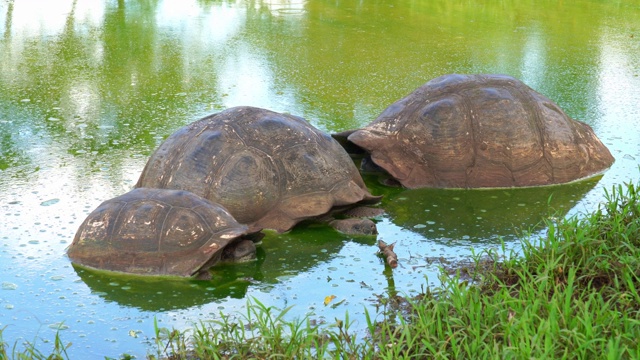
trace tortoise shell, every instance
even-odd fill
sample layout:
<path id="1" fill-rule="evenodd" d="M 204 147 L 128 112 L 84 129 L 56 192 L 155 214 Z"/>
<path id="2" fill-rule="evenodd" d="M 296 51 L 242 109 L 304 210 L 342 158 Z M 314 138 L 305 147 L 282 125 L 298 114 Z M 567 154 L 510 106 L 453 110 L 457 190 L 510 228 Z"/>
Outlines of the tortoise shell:
<path id="1" fill-rule="evenodd" d="M 172 275 L 188 277 L 205 271 L 219 260 L 225 247 L 247 233 L 247 226 L 238 223 L 227 210 L 220 206 L 187 191 L 157 189 L 137 188 L 125 194 L 104 202 L 91 212 L 81 225 L 67 251 L 69 257 L 73 263 L 98 269 L 145 275 Z"/>
<path id="2" fill-rule="evenodd" d="M 302 220 L 326 214 L 333 209 L 359 203 L 376 202 L 380 198 L 370 195 L 357 168 L 345 150 L 330 136 L 312 126 L 302 118 L 253 107 L 235 107 L 206 117 L 179 129 L 165 140 L 149 159 L 136 186 L 145 187 L 186 190 L 222 205 L 241 223 L 248 224 L 251 229 L 267 228 L 282 232 L 286 231 Z"/>
<path id="3" fill-rule="evenodd" d="M 611 166 L 615 159 L 588 125 L 570 118 L 553 102 L 515 78 L 503 75 L 468 75 L 450 74 L 431 80 L 404 98 L 391 105 L 375 120 L 364 128 L 348 133 L 348 140 L 370 154 L 371 160 L 408 188 L 433 187 L 442 188 L 513 187 L 546 185 L 564 183 L 599 174 Z"/>

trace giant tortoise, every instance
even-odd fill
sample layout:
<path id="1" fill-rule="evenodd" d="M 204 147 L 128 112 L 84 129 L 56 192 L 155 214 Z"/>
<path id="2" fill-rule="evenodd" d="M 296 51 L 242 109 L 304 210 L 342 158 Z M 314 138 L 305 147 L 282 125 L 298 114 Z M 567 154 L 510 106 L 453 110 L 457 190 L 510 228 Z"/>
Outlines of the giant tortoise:
<path id="1" fill-rule="evenodd" d="M 442 188 L 521 187 L 565 183 L 599 174 L 611 166 L 615 159 L 587 124 L 571 119 L 552 101 L 513 77 L 502 75 L 468 75 L 450 74 L 431 80 L 404 98 L 391 105 L 375 120 L 364 128 L 335 135 L 337 139 L 344 138 L 369 154 L 370 160 L 407 188 L 433 187 Z"/>
<path id="2" fill-rule="evenodd" d="M 348 154 L 332 137 L 315 128 L 302 118 L 255 107 L 234 107 L 203 118 L 179 129 L 167 138 L 150 157 L 136 185 L 142 187 L 187 190 L 223 206 L 241 223 L 249 225 L 250 229 L 268 228 L 281 232 L 287 231 L 302 220 L 323 216 L 331 211 L 359 204 L 377 202 L 380 198 L 370 195 L 357 168 Z"/>
<path id="3" fill-rule="evenodd" d="M 209 275 L 208 269 L 229 254 L 237 255 L 240 249 L 245 250 L 241 257 L 255 255 L 255 247 L 251 239 L 259 239 L 259 235 L 250 233 L 247 226 L 240 224 L 222 207 L 187 191 L 158 189 L 137 188 L 125 194 L 104 202 L 91 212 L 81 225 L 67 251 L 69 258 L 76 264 L 98 269 L 145 275 L 164 275 L 205 278 Z"/>

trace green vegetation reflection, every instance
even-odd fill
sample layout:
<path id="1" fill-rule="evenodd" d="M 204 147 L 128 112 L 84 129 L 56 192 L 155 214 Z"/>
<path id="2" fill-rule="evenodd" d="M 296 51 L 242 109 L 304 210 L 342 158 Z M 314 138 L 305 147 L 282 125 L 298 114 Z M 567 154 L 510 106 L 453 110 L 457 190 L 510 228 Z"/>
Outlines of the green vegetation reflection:
<path id="1" fill-rule="evenodd" d="M 545 227 L 544 220 L 552 217 L 561 218 L 597 184 L 601 176 L 569 184 L 534 188 L 492 189 L 454 190 L 430 189 L 404 190 L 388 193 L 383 200 L 383 206 L 389 215 L 390 220 L 397 225 L 448 246 L 468 245 L 468 241 L 475 242 L 498 242 L 502 240 L 514 240 L 525 231 L 535 232 Z"/>
<path id="2" fill-rule="evenodd" d="M 319 265 L 330 260 L 336 256 L 346 241 L 365 242 L 373 247 L 376 240 L 372 237 L 364 237 L 360 239 L 352 240 L 330 228 L 326 224 L 306 223 L 291 231 L 280 235 L 270 231 L 257 248 L 257 260 L 241 263 L 224 263 L 216 265 L 211 269 L 212 279 L 208 281 L 177 278 L 178 277 L 136 276 L 114 272 L 96 270 L 74 265 L 74 269 L 82 281 L 91 289 L 92 293 L 123 306 L 132 307 L 154 312 L 188 308 L 231 298 L 239 299 L 245 297 L 250 286 L 271 287 L 290 277 L 302 274 Z"/>

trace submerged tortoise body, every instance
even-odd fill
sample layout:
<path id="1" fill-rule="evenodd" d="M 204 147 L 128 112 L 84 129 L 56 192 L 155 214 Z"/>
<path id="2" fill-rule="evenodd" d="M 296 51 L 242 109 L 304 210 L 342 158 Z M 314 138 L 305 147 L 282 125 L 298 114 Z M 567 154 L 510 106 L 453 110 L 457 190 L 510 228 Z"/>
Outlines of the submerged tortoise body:
<path id="1" fill-rule="evenodd" d="M 138 188 L 118 197 L 105 201 L 88 216 L 79 228 L 72 243 L 67 250 L 68 255 L 72 262 L 92 268 L 144 275 L 197 276 L 206 276 L 207 270 L 221 259 L 225 248 L 243 242 L 242 236 L 249 234 L 247 226 L 240 224 L 222 207 L 186 191 Z"/>
<path id="2" fill-rule="evenodd" d="M 267 228 L 281 232 L 286 231 L 302 220 L 323 215 L 334 209 L 361 203 L 375 202 L 379 199 L 369 193 L 357 169 L 344 149 L 330 136 L 316 129 L 302 118 L 253 107 L 235 107 L 204 118 L 181 128 L 166 139 L 149 159 L 136 186 L 145 187 L 187 190 L 224 206 L 241 223 L 248 224 L 251 229 Z"/>
<path id="3" fill-rule="evenodd" d="M 433 187 L 442 188 L 516 187 L 560 184 L 596 175 L 610 167 L 614 158 L 588 125 L 570 118 L 551 100 L 514 78 L 503 75 L 464 75 L 452 74 L 433 79 L 406 97 L 389 106 L 377 119 L 364 128 L 346 133 L 349 141 L 369 153 L 372 161 L 408 188 Z"/>

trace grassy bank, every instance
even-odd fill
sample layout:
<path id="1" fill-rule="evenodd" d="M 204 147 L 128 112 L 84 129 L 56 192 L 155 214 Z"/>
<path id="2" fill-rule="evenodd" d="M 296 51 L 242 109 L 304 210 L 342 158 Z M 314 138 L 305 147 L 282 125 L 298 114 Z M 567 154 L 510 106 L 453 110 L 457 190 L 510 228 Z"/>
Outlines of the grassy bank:
<path id="1" fill-rule="evenodd" d="M 640 185 L 627 184 L 616 187 L 606 194 L 606 202 L 592 214 L 550 223 L 546 238 L 535 240 L 523 240 L 523 252 L 505 257 L 494 252 L 479 254 L 468 273 L 473 275 L 475 281 L 465 282 L 458 276 L 449 277 L 442 288 L 413 299 L 393 298 L 386 301 L 388 313 L 377 320 L 368 316 L 369 336 L 357 338 L 350 330 L 348 317 L 329 326 L 318 326 L 305 319 L 291 322 L 283 320 L 288 309 L 269 308 L 255 301 L 240 319 L 223 318 L 212 322 L 202 322 L 187 333 L 156 327 L 157 351 L 151 358 L 195 359 L 260 358 L 338 358 L 343 359 L 454 358 L 495 359 L 564 358 L 587 359 L 640 359 L 640 226 Z M 0 359 L 16 357 L 16 350 L 8 354 L 7 345 L 0 346 Z M 58 350 L 54 357 L 64 358 L 65 353 Z"/>
<path id="2" fill-rule="evenodd" d="M 370 357 L 389 359 L 403 357 L 428 358 L 507 358 L 512 359 L 551 358 L 602 359 L 636 359 L 640 358 L 640 248 L 640 206 L 638 186 L 626 185 L 614 188 L 606 197 L 607 201 L 598 211 L 581 219 L 571 218 L 557 223 L 549 222 L 548 236 L 535 243 L 524 241 L 522 256 L 512 256 L 501 262 L 476 261 L 483 276 L 478 286 L 464 286 L 456 279 L 449 280 L 444 291 L 438 294 L 429 294 L 423 299 L 414 302 L 414 314 L 399 325 L 384 323 L 374 342 L 380 351 L 366 353 Z"/>

